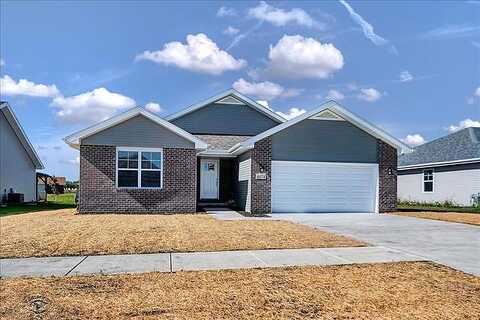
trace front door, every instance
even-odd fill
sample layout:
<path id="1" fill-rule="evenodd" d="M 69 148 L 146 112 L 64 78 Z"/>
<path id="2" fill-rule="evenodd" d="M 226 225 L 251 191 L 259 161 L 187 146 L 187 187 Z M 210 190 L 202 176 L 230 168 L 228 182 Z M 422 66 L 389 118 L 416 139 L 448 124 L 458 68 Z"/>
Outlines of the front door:
<path id="1" fill-rule="evenodd" d="M 200 199 L 219 199 L 219 159 L 201 159 L 200 168 Z"/>

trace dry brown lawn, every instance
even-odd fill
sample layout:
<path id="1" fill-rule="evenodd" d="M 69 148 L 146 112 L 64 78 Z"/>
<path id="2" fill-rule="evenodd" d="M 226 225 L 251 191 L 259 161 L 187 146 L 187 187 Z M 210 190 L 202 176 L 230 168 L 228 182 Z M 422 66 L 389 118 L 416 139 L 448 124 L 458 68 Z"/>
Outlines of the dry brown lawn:
<path id="1" fill-rule="evenodd" d="M 438 212 L 432 212 L 427 211 L 423 212 L 395 212 L 391 214 L 397 215 L 413 217 L 428 219 L 445 221 L 475 225 L 480 225 L 480 213 L 476 214 L 477 213 L 460 213 Z"/>
<path id="2" fill-rule="evenodd" d="M 17 257 L 116 254 L 169 252 L 212 251 L 259 249 L 364 246 L 364 243 L 342 236 L 320 231 L 309 227 L 289 222 L 272 220 L 260 221 L 219 221 L 205 214 L 183 215 L 118 215 L 112 214 L 82 215 L 74 214 L 73 209 L 62 210 L 0 217 L 0 257 Z"/>
<path id="3" fill-rule="evenodd" d="M 33 319 L 32 300 L 46 302 L 40 319 L 306 319 L 457 319 L 461 320 L 480 319 L 480 279 L 442 266 L 424 262 L 401 263 L 318 267 L 167 273 L 151 273 L 128 275 L 51 278 L 30 278 L 1 280 L 0 303 L 0 318 L 11 319 Z"/>

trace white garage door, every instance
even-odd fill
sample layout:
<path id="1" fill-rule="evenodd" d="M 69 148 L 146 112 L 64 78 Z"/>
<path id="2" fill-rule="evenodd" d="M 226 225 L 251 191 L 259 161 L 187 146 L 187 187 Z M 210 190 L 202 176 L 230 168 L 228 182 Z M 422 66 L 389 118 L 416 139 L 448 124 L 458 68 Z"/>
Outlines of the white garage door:
<path id="1" fill-rule="evenodd" d="M 378 164 L 346 163 L 314 162 L 281 161 L 272 161 L 272 212 L 375 212 L 378 177 Z"/>

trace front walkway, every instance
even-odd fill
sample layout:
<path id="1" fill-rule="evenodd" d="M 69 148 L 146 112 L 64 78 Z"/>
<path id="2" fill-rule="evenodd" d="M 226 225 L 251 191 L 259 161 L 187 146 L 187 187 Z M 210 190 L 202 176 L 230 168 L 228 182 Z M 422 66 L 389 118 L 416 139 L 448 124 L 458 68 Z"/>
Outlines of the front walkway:
<path id="1" fill-rule="evenodd" d="M 369 243 L 369 244 L 389 248 L 421 257 L 425 260 L 436 262 L 480 277 L 480 227 L 471 225 L 424 219 L 384 214 L 340 213 L 312 214 L 293 214 L 273 214 L 271 218 L 286 220 L 307 225 L 325 231 L 346 236 Z"/>
<path id="2" fill-rule="evenodd" d="M 297 266 L 311 266 L 340 265 L 362 263 L 375 263 L 409 261 L 419 261 L 423 258 L 384 247 L 350 247 L 345 248 L 295 249 L 204 252 L 144 254 L 91 256 L 49 257 L 37 258 L 0 259 L 0 274 L 1 278 L 26 276 L 37 277 L 99 274 L 109 274 L 147 272 L 165 272 L 211 270 Z"/>

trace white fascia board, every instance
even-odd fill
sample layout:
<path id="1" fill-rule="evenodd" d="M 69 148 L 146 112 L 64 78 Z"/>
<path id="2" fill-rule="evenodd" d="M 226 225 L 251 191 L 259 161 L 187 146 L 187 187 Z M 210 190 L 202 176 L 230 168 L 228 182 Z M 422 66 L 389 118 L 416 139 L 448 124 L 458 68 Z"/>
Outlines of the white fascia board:
<path id="1" fill-rule="evenodd" d="M 195 104 L 178 112 L 168 116 L 165 118 L 167 121 L 171 121 L 208 105 L 212 103 L 222 99 L 228 96 L 232 96 L 244 102 L 252 107 L 258 111 L 264 114 L 274 120 L 282 123 L 286 121 L 285 119 L 271 110 L 259 104 L 255 101 L 243 95 L 234 89 L 230 89 L 223 92 L 208 99 Z"/>
<path id="2" fill-rule="evenodd" d="M 332 100 L 325 103 L 319 107 L 304 114 L 283 123 L 247 140 L 242 143 L 242 148 L 247 149 L 252 148 L 256 142 L 283 130 L 315 115 L 327 109 L 341 117 L 352 124 L 373 136 L 385 142 L 395 148 L 404 152 L 411 152 L 412 149 L 397 139 L 371 124 L 365 120 L 359 117 L 342 107 L 338 105 L 338 103 Z"/>
<path id="3" fill-rule="evenodd" d="M 414 169 L 430 167 L 448 166 L 452 165 L 467 164 L 480 162 L 480 158 L 473 158 L 469 159 L 466 159 L 449 161 L 437 162 L 426 163 L 411 165 L 398 166 L 398 170 L 403 170 Z"/>
<path id="4" fill-rule="evenodd" d="M 35 169 L 41 170 L 45 168 L 40 158 L 35 149 L 28 138 L 23 128 L 20 124 L 13 111 L 6 101 L 0 104 L 0 111 L 5 112 L 4 109 L 5 109 L 9 116 L 5 115 L 6 120 L 10 123 L 14 130 L 15 134 L 20 134 L 22 137 L 18 137 L 22 145 L 27 152 L 27 153 L 32 155 L 34 159 L 32 159 L 35 165 Z M 13 121 L 8 120 L 10 116 Z"/>
<path id="5" fill-rule="evenodd" d="M 138 115 L 142 115 L 178 135 L 194 143 L 196 149 L 206 149 L 208 145 L 203 141 L 171 123 L 155 115 L 140 107 L 135 107 L 125 112 L 101 122 L 67 136 L 63 139 L 66 143 L 74 148 L 78 149 L 80 144 L 81 140 L 87 137 L 109 128 L 132 118 Z"/>
<path id="6" fill-rule="evenodd" d="M 237 157 L 233 154 L 225 150 L 206 150 L 198 153 L 197 154 L 198 157 L 207 157 L 226 158 L 233 158 Z"/>

